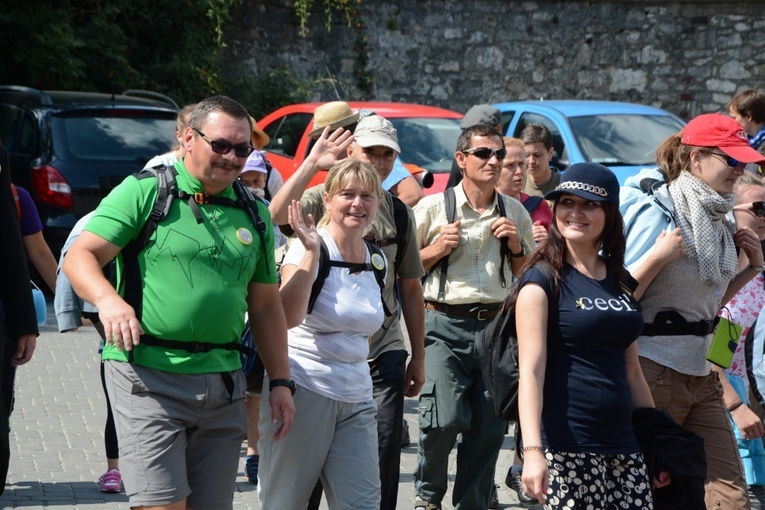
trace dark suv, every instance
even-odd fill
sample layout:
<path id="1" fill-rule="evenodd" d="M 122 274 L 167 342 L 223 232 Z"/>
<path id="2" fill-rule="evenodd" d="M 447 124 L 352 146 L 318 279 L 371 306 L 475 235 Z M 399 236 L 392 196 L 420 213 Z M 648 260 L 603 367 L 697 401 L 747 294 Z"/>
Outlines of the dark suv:
<path id="1" fill-rule="evenodd" d="M 171 99 L 159 94 L 143 91 L 128 91 L 120 95 L 79 92 L 44 91 L 18 86 L 0 86 L 0 139 L 9 151 L 12 181 L 30 192 L 38 209 L 44 228 L 43 234 L 56 257 L 77 219 L 95 208 L 103 197 L 127 176 L 140 170 L 151 157 L 166 152 L 175 144 L 175 123 L 178 107 Z"/>

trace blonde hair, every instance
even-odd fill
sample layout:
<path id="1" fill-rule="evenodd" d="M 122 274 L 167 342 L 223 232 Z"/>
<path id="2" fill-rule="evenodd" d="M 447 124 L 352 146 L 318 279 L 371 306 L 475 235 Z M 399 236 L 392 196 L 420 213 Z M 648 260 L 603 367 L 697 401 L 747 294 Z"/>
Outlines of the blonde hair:
<path id="1" fill-rule="evenodd" d="M 379 199 L 383 194 L 380 176 L 376 169 L 370 164 L 349 158 L 347 158 L 330 169 L 324 183 L 324 192 L 329 199 L 338 193 L 353 179 L 357 178 L 361 181 L 363 188 L 374 193 Z M 329 213 L 326 209 L 324 214 L 317 226 L 321 227 L 329 223 L 330 219 Z"/>
<path id="2" fill-rule="evenodd" d="M 521 139 L 513 137 L 504 137 L 503 139 L 506 149 L 513 147 L 519 148 L 524 154 L 524 158 L 526 153 L 525 150 L 525 143 Z"/>
<path id="3" fill-rule="evenodd" d="M 184 133 L 186 128 L 188 127 L 191 115 L 194 109 L 198 103 L 193 103 L 184 106 L 183 108 L 178 111 L 176 119 L 176 136 L 180 135 L 182 137 Z M 180 143 L 174 147 L 171 151 L 176 151 L 182 147 Z"/>
<path id="4" fill-rule="evenodd" d="M 746 171 L 736 182 L 734 188 L 734 192 L 736 196 L 736 202 L 738 203 L 742 195 L 749 189 L 753 187 L 760 187 L 765 186 L 765 181 L 759 176 L 751 172 Z"/>

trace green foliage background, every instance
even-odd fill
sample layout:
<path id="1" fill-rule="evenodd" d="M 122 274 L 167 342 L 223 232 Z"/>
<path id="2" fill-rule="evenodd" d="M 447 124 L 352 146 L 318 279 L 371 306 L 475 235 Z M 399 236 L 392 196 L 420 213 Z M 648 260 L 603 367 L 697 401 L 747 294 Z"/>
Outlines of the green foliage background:
<path id="1" fill-rule="evenodd" d="M 73 90 L 117 93 L 127 89 L 144 89 L 168 94 L 180 105 L 196 101 L 213 94 L 222 93 L 238 99 L 256 119 L 282 105 L 307 100 L 312 82 L 298 79 L 294 73 L 285 69 L 275 69 L 263 76 L 247 75 L 224 78 L 224 54 L 228 21 L 242 0 L 80 0 L 36 1 L 0 0 L 0 46 L 3 56 L 0 62 L 0 83 L 21 85 L 50 90 Z"/>

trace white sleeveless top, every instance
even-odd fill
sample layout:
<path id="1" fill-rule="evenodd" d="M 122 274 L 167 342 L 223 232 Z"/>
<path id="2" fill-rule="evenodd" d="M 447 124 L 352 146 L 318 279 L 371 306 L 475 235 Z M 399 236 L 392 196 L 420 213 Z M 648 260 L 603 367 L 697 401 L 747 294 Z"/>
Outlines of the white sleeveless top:
<path id="1" fill-rule="evenodd" d="M 384 317 L 380 289 L 373 271 L 364 271 L 351 275 L 347 268 L 332 267 L 316 300 L 311 314 L 307 314 L 300 325 L 289 330 L 288 337 L 291 377 L 300 385 L 328 398 L 348 403 L 358 403 L 372 400 L 372 383 L 367 361 L 369 350 L 369 337 L 381 327 Z M 305 253 L 305 248 L 298 240 L 291 244 L 282 265 L 299 265 Z M 331 260 L 343 260 L 334 241 L 326 229 L 321 228 L 317 231 L 325 241 Z M 371 256 L 367 252 L 367 263 Z"/>

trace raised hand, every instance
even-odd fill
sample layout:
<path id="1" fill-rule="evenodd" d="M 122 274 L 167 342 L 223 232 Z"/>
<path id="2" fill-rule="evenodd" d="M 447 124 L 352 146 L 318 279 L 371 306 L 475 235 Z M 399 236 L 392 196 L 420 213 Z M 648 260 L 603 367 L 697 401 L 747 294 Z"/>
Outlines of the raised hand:
<path id="1" fill-rule="evenodd" d="M 294 200 L 288 207 L 288 220 L 290 226 L 307 251 L 318 253 L 320 249 L 320 237 L 314 223 L 313 217 L 309 214 L 304 222 L 300 201 Z"/>
<path id="2" fill-rule="evenodd" d="M 347 149 L 353 140 L 352 132 L 339 128 L 331 133 L 328 125 L 315 143 L 306 159 L 312 161 L 316 169 L 328 169 L 335 165 L 337 161 L 343 159 L 347 153 Z"/>

